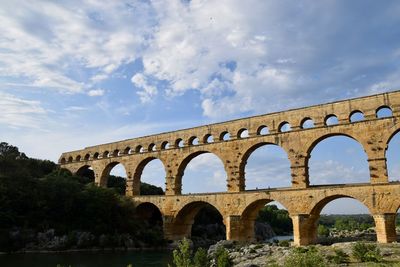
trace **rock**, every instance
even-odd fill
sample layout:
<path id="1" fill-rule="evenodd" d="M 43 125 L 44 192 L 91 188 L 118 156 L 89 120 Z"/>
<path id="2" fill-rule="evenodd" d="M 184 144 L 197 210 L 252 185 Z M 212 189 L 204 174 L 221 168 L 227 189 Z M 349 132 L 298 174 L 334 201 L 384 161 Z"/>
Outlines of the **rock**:
<path id="1" fill-rule="evenodd" d="M 258 222 L 256 220 L 255 225 L 255 237 L 257 241 L 263 241 L 269 239 L 270 239 L 276 235 L 273 230 L 271 226 L 268 223 Z"/>

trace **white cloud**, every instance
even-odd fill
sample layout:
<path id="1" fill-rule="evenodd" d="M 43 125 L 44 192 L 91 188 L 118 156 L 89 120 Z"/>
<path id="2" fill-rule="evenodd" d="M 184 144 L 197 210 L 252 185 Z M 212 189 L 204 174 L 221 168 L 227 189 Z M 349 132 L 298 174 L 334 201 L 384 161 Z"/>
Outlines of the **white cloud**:
<path id="1" fill-rule="evenodd" d="M 137 73 L 131 78 L 131 82 L 137 87 L 142 89 L 143 90 L 136 92 L 139 96 L 142 103 L 148 103 L 152 101 L 153 97 L 155 97 L 156 96 L 158 92 L 156 87 L 149 84 L 147 78 L 143 74 L 139 73 Z"/>
<path id="2" fill-rule="evenodd" d="M 88 91 L 87 95 L 88 93 L 88 95 L 93 97 L 94 96 L 103 96 L 105 92 L 103 89 L 95 89 Z"/>

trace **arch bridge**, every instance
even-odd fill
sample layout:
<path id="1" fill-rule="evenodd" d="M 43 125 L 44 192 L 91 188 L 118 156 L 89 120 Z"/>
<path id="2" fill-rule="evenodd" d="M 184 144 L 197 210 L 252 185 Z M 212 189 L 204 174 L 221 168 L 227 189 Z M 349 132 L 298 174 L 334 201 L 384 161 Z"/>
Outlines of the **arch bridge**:
<path id="1" fill-rule="evenodd" d="M 95 184 L 106 187 L 108 174 L 115 165 L 122 164 L 127 172 L 127 186 L 126 193 L 138 207 L 155 206 L 162 214 L 165 238 L 170 239 L 179 239 L 189 235 L 195 214 L 205 205 L 212 204 L 224 217 L 227 239 L 238 240 L 250 240 L 254 238 L 254 221 L 258 212 L 266 203 L 276 200 L 286 207 L 293 221 L 294 241 L 298 246 L 316 242 L 317 224 L 320 212 L 327 203 L 337 198 L 346 197 L 357 199 L 365 205 L 374 217 L 378 242 L 391 242 L 396 240 L 395 223 L 397 211 L 400 205 L 400 182 L 389 182 L 386 163 L 386 151 L 390 140 L 400 129 L 398 121 L 400 117 L 400 91 L 391 92 L 257 116 L 131 139 L 89 147 L 80 150 L 63 153 L 59 160 L 60 166 L 78 174 L 89 167 L 93 169 L 95 176 Z M 332 136 L 347 136 L 360 143 L 368 157 L 369 173 L 369 183 L 340 185 L 310 186 L 308 170 L 308 164 L 312 150 L 321 141 Z M 246 191 L 245 168 L 247 160 L 253 151 L 262 146 L 269 144 L 278 145 L 286 151 L 290 162 L 291 176 L 291 187 L 283 188 Z M 213 153 L 223 162 L 226 173 L 226 192 L 182 195 L 182 177 L 186 167 L 192 159 L 203 153 Z M 165 196 L 140 196 L 140 182 L 142 171 L 147 164 L 154 159 L 160 159 L 165 169 Z M 383 110 L 387 111 L 385 116 L 380 116 Z"/>

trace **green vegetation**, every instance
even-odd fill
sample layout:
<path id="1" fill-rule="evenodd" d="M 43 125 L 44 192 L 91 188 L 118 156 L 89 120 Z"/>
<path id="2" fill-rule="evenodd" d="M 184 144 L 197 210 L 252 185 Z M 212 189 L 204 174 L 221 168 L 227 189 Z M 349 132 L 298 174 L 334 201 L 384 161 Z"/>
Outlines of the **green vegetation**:
<path id="1" fill-rule="evenodd" d="M 329 229 L 334 228 L 338 230 L 346 230 L 350 231 L 357 230 L 365 230 L 369 228 L 374 226 L 374 222 L 372 216 L 365 214 L 360 214 L 358 215 L 321 215 L 319 220 L 319 224 L 324 226 Z"/>
<path id="2" fill-rule="evenodd" d="M 257 221 L 267 223 L 271 226 L 274 232 L 278 235 L 284 235 L 292 232 L 293 230 L 292 221 L 289 215 L 287 210 L 281 209 L 280 209 L 275 205 L 267 205 L 261 209 L 257 218 Z"/>
<path id="3" fill-rule="evenodd" d="M 360 242 L 358 242 L 353 245 L 352 250 L 352 254 L 354 258 L 361 262 L 378 262 L 382 261 L 382 257 L 379 249 L 376 244 L 368 244 Z"/>
<path id="4" fill-rule="evenodd" d="M 329 228 L 324 225 L 320 224 L 319 226 L 318 224 L 318 228 L 317 230 L 318 236 L 327 237 L 329 236 L 330 232 Z"/>
<path id="5" fill-rule="evenodd" d="M 328 255 L 327 257 L 328 261 L 333 263 L 338 264 L 348 263 L 349 261 L 349 255 L 342 250 L 340 249 L 335 249 L 334 252 L 336 254 L 332 255 Z"/>
<path id="6" fill-rule="evenodd" d="M 24 153 L 19 152 L 18 148 L 4 143 L 0 143 L 0 251 L 14 251 L 22 249 L 28 245 L 34 248 L 46 247 L 47 243 L 57 240 L 53 248 L 57 250 L 71 248 L 83 248 L 96 246 L 105 247 L 145 245 L 152 246 L 163 244 L 161 227 L 149 227 L 135 217 L 135 210 L 131 201 L 123 196 L 115 193 L 115 189 L 103 188 L 94 186 L 90 177 L 74 176 L 69 171 L 58 168 L 56 164 L 52 162 L 28 158 Z"/>
<path id="7" fill-rule="evenodd" d="M 323 267 L 327 266 L 326 260 L 324 258 L 319 252 L 316 248 L 311 246 L 312 247 L 294 249 L 290 256 L 287 257 L 284 263 L 284 267 Z"/>

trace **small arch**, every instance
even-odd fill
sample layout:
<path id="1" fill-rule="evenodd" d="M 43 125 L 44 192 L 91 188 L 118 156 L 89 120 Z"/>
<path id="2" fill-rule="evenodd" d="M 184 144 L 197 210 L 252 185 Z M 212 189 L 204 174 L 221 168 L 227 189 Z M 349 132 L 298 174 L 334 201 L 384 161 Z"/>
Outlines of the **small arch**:
<path id="1" fill-rule="evenodd" d="M 229 132 L 225 131 L 221 133 L 220 136 L 220 141 L 226 141 L 230 140 L 230 136 Z"/>
<path id="2" fill-rule="evenodd" d="M 115 149 L 112 154 L 113 157 L 115 157 L 119 156 L 120 151 L 117 149 Z"/>
<path id="3" fill-rule="evenodd" d="M 161 149 L 164 150 L 171 148 L 170 147 L 170 145 L 168 141 L 164 141 L 161 145 Z"/>
<path id="4" fill-rule="evenodd" d="M 77 157 L 76 155 L 76 160 L 77 162 L 81 161 L 81 156 L 79 154 Z"/>
<path id="5" fill-rule="evenodd" d="M 156 151 L 156 145 L 153 143 L 152 143 L 148 146 L 148 150 L 149 152 Z"/>
<path id="6" fill-rule="evenodd" d="M 175 147 L 180 148 L 184 147 L 184 141 L 180 138 L 178 138 L 175 142 Z"/>
<path id="7" fill-rule="evenodd" d="M 99 153 L 97 152 L 95 152 L 93 156 L 93 159 L 98 159 L 99 157 Z"/>
<path id="8" fill-rule="evenodd" d="M 376 117 L 379 118 L 383 118 L 392 117 L 393 115 L 392 109 L 388 106 L 381 106 L 377 109 L 376 110 Z"/>
<path id="9" fill-rule="evenodd" d="M 364 118 L 364 113 L 362 111 L 358 110 L 355 110 L 350 113 L 349 120 L 351 123 L 356 122 L 362 121 L 366 118 Z"/>
<path id="10" fill-rule="evenodd" d="M 257 135 L 265 135 L 269 134 L 269 130 L 267 126 L 263 125 L 262 125 L 258 127 L 257 131 Z"/>
<path id="11" fill-rule="evenodd" d="M 102 158 L 106 158 L 109 157 L 109 153 L 110 155 L 109 151 L 105 151 L 104 153 L 103 151 L 103 155 Z"/>
<path id="12" fill-rule="evenodd" d="M 199 139 L 195 136 L 193 136 L 189 138 L 189 145 L 198 145 L 199 143 Z"/>
<path id="13" fill-rule="evenodd" d="M 286 121 L 282 122 L 281 122 L 278 128 L 278 131 L 281 132 L 286 132 L 291 131 L 291 125 Z"/>
<path id="14" fill-rule="evenodd" d="M 71 155 L 68 159 L 68 161 L 69 163 L 73 161 L 73 157 Z"/>
<path id="15" fill-rule="evenodd" d="M 306 117 L 308 118 L 304 118 L 301 123 L 301 128 L 304 129 L 314 128 L 315 127 L 314 122 L 310 117 Z"/>
<path id="16" fill-rule="evenodd" d="M 124 149 L 124 154 L 127 155 L 131 153 L 131 149 L 129 146 Z"/>
<path id="17" fill-rule="evenodd" d="M 239 130 L 237 134 L 237 138 L 245 138 L 249 137 L 249 133 L 247 129 L 245 128 L 243 128 Z"/>
<path id="18" fill-rule="evenodd" d="M 140 145 L 139 145 L 135 148 L 135 152 L 138 153 L 143 153 L 144 152 L 144 148 Z"/>
<path id="19" fill-rule="evenodd" d="M 90 160 L 90 155 L 88 152 L 84 157 L 85 162 L 86 161 Z"/>
<path id="20" fill-rule="evenodd" d="M 336 125 L 340 123 L 339 122 L 337 116 L 333 114 L 330 114 L 326 116 L 324 120 L 326 126 Z"/>
<path id="21" fill-rule="evenodd" d="M 206 134 L 203 139 L 203 143 L 213 143 L 214 141 L 213 136 L 210 134 Z"/>
<path id="22" fill-rule="evenodd" d="M 61 164 L 65 164 L 66 163 L 66 159 L 64 157 L 62 158 L 61 158 L 60 162 Z"/>

